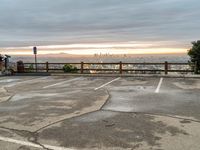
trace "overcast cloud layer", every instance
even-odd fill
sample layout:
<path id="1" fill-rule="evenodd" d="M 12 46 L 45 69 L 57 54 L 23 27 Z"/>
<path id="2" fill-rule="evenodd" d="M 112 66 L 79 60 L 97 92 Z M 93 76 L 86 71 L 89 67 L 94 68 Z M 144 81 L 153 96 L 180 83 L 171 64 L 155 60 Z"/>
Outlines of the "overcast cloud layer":
<path id="1" fill-rule="evenodd" d="M 200 39 L 200 0 L 0 0 L 0 47 L 26 46 L 37 45 L 52 45 L 78 43 L 91 43 L 112 42 L 145 41 L 149 42 L 154 41 L 165 41 L 167 47 L 184 47 L 189 45 L 191 41 Z M 171 41 L 175 41 L 177 44 L 170 45 Z"/>

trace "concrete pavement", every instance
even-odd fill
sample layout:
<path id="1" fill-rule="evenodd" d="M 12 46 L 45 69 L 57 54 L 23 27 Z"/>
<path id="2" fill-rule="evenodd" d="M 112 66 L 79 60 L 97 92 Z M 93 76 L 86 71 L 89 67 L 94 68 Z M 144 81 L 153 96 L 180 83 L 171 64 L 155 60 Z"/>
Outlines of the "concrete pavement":
<path id="1" fill-rule="evenodd" d="M 0 84 L 0 147 L 5 150 L 16 149 L 20 150 L 51 149 L 61 150 L 66 149 L 127 149 L 146 150 L 150 149 L 177 150 L 199 150 L 200 146 L 199 142 L 200 138 L 200 109 L 199 111 L 200 103 L 200 82 L 198 78 L 163 78 L 161 83 L 161 78 L 155 77 L 123 77 L 116 79 L 119 77 L 84 77 L 62 76 L 34 77 L 0 77 Z"/>

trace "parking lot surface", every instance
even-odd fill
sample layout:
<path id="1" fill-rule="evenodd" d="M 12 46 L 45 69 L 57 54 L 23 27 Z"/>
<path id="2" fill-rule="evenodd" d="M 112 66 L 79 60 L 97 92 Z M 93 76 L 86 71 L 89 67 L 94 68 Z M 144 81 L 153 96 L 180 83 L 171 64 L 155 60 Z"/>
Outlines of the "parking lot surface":
<path id="1" fill-rule="evenodd" d="M 136 77 L 82 77 L 64 76 L 28 77 L 15 76 L 17 77 L 0 77 L 0 149 L 5 150 L 39 150 L 46 149 L 63 150 L 86 149 L 112 149 L 161 150 L 199 150 L 200 148 L 200 88 L 200 80 L 197 78 L 180 78 Z"/>

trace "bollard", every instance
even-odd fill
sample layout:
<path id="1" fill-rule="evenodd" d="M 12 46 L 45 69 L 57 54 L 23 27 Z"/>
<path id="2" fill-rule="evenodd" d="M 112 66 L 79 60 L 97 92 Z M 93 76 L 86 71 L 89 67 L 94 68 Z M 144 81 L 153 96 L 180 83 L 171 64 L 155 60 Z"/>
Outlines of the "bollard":
<path id="1" fill-rule="evenodd" d="M 20 73 L 24 73 L 25 72 L 24 68 L 24 64 L 23 61 L 18 61 L 17 64 L 17 72 Z"/>

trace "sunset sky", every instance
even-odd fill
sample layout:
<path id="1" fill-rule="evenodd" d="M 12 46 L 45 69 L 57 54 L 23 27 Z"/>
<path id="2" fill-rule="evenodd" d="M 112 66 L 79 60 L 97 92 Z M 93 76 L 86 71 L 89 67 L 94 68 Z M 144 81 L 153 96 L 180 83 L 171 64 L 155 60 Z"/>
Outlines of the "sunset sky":
<path id="1" fill-rule="evenodd" d="M 186 52 L 191 45 L 191 41 L 199 40 L 200 36 L 200 8 L 199 10 L 200 0 L 113 0 L 0 0 L 0 53 L 15 54 L 32 54 L 32 46 L 38 46 L 39 54 L 56 53 L 85 54 L 104 53 L 112 53 L 119 54 L 123 53 L 132 54 L 176 53 Z"/>

